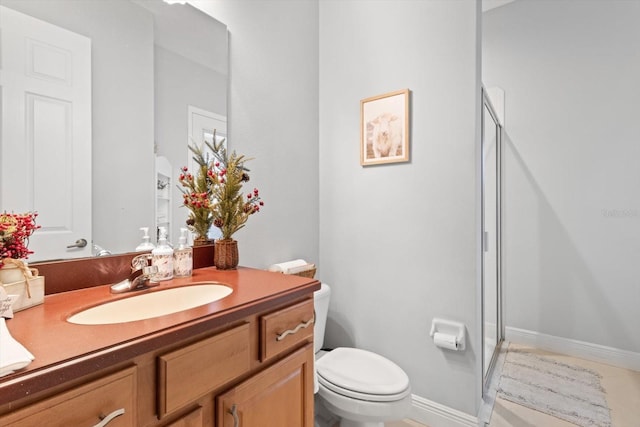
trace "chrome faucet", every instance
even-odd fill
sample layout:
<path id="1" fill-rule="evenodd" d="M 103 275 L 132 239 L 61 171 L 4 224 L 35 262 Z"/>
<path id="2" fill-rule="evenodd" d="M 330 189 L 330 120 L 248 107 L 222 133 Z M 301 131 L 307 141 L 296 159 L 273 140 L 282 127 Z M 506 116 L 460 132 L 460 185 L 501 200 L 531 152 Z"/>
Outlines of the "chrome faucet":
<path id="1" fill-rule="evenodd" d="M 131 263 L 132 271 L 129 278 L 111 286 L 111 293 L 122 293 L 137 290 L 147 289 L 151 287 L 158 286 L 159 282 L 152 282 L 151 277 L 158 272 L 158 267 L 150 265 L 151 255 L 149 254 L 142 254 L 133 258 Z"/>

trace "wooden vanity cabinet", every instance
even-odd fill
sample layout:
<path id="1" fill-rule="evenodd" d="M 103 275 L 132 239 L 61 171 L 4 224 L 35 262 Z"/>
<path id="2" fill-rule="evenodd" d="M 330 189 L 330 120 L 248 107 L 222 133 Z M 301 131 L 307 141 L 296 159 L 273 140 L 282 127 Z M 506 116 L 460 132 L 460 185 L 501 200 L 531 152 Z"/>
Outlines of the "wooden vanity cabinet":
<path id="1" fill-rule="evenodd" d="M 233 321 L 211 332 L 205 332 L 137 356 L 129 362 L 130 366 L 104 376 L 97 372 L 92 375 L 92 381 L 75 388 L 53 395 L 15 411 L 0 416 L 0 426 L 16 427 L 50 426 L 71 427 L 92 427 L 100 424 L 101 418 L 123 407 L 124 413 L 102 426 L 112 427 L 313 427 L 314 354 L 313 349 L 313 297 L 307 297 L 270 308 Z"/>
<path id="2" fill-rule="evenodd" d="M 205 404 L 215 402 L 215 419 L 211 426 L 222 427 L 313 427 L 313 396 L 314 374 L 313 330 L 314 312 L 313 299 L 307 299 L 256 315 L 241 325 L 160 357 L 160 390 L 160 414 L 168 413 L 196 400 L 208 388 L 215 391 L 205 399 Z M 229 381 L 232 376 L 238 381 Z"/>

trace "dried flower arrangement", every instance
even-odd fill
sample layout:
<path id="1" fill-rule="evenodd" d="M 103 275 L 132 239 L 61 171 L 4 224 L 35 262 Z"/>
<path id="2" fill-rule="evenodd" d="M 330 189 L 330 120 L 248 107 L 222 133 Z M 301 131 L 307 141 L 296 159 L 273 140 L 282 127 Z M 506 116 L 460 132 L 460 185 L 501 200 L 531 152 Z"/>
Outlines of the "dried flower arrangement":
<path id="1" fill-rule="evenodd" d="M 19 214 L 5 212 L 0 215 L 0 260 L 8 259 L 25 259 L 34 252 L 28 249 L 29 238 L 40 226 L 36 224 L 37 212 L 30 212 Z M 0 262 L 0 268 L 4 266 L 4 262 Z"/>
<path id="2" fill-rule="evenodd" d="M 264 204 L 257 188 L 245 196 L 241 192 L 243 183 L 249 181 L 248 169 L 244 166 L 244 162 L 249 161 L 242 155 L 238 155 L 234 152 L 229 155 L 224 145 L 224 139 L 217 141 L 215 130 L 212 143 L 205 141 L 205 145 L 211 151 L 212 157 L 207 154 L 203 146 L 190 145 L 189 148 L 194 155 L 193 159 L 198 164 L 198 170 L 195 176 L 189 172 L 187 167 L 182 168 L 179 181 L 182 186 L 184 205 L 191 211 L 186 223 L 190 230 L 196 233 L 198 237 L 206 237 L 212 224 L 220 229 L 222 233 L 222 240 L 230 240 L 232 235 L 244 226 L 250 215 L 257 213 Z"/>
<path id="3" fill-rule="evenodd" d="M 244 165 L 245 161 L 251 160 L 242 155 L 237 155 L 235 151 L 229 155 L 222 141 L 211 144 L 207 144 L 212 151 L 216 161 L 213 165 L 213 171 L 216 178 L 216 184 L 213 189 L 213 197 L 214 203 L 210 206 L 214 217 L 213 224 L 222 231 L 222 240 L 230 240 L 233 234 L 245 226 L 245 224 L 250 216 L 260 211 L 260 207 L 264 205 L 257 188 L 247 194 L 245 198 L 242 192 L 242 185 L 250 180 L 249 171 Z"/>

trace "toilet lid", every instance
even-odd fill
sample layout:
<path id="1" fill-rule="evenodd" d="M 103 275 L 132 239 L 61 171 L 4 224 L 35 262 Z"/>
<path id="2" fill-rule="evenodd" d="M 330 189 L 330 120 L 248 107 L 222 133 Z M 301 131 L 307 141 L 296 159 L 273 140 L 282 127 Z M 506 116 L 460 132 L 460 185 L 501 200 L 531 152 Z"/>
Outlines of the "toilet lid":
<path id="1" fill-rule="evenodd" d="M 409 379 L 405 372 L 394 363 L 380 355 L 365 350 L 352 348 L 337 348 L 325 355 L 316 362 L 319 383 L 337 393 L 364 400 L 386 401 L 402 399 L 410 392 Z"/>

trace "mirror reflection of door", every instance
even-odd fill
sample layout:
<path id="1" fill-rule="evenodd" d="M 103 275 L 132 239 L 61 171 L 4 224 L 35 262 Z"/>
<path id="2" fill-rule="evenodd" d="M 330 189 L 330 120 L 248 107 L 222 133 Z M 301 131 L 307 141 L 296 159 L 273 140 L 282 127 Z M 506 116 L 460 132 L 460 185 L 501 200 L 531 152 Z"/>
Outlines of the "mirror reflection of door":
<path id="1" fill-rule="evenodd" d="M 487 103 L 483 103 L 482 173 L 483 179 L 483 266 L 483 329 L 484 333 L 483 358 L 483 376 L 486 380 L 500 340 L 499 312 L 500 308 L 499 299 L 499 196 L 500 192 L 499 179 L 499 128 Z"/>
<path id="2" fill-rule="evenodd" d="M 35 211 L 39 213 L 38 224 L 42 226 L 31 238 L 30 246 L 38 248 L 28 261 L 79 257 L 91 255 L 91 131 L 91 42 L 88 38 L 0 5 L 0 65 L 0 92 L 2 96 L 2 117 L 0 141 L 0 209 L 15 212 Z"/>
<path id="3" fill-rule="evenodd" d="M 217 143 L 224 139 L 226 147 L 227 139 L 227 120 L 225 116 L 220 115 L 189 105 L 188 110 L 189 126 L 188 124 L 189 134 L 189 143 L 205 147 L 205 156 L 208 151 L 204 142 L 213 143 L 214 130 Z M 217 239 L 221 237 L 221 231 L 215 227 L 211 227 L 208 237 L 211 239 Z M 196 170 L 196 166 L 192 154 L 189 150 L 189 170 Z M 184 223 L 187 217 L 188 213 L 184 213 L 181 217 L 180 223 Z"/>

